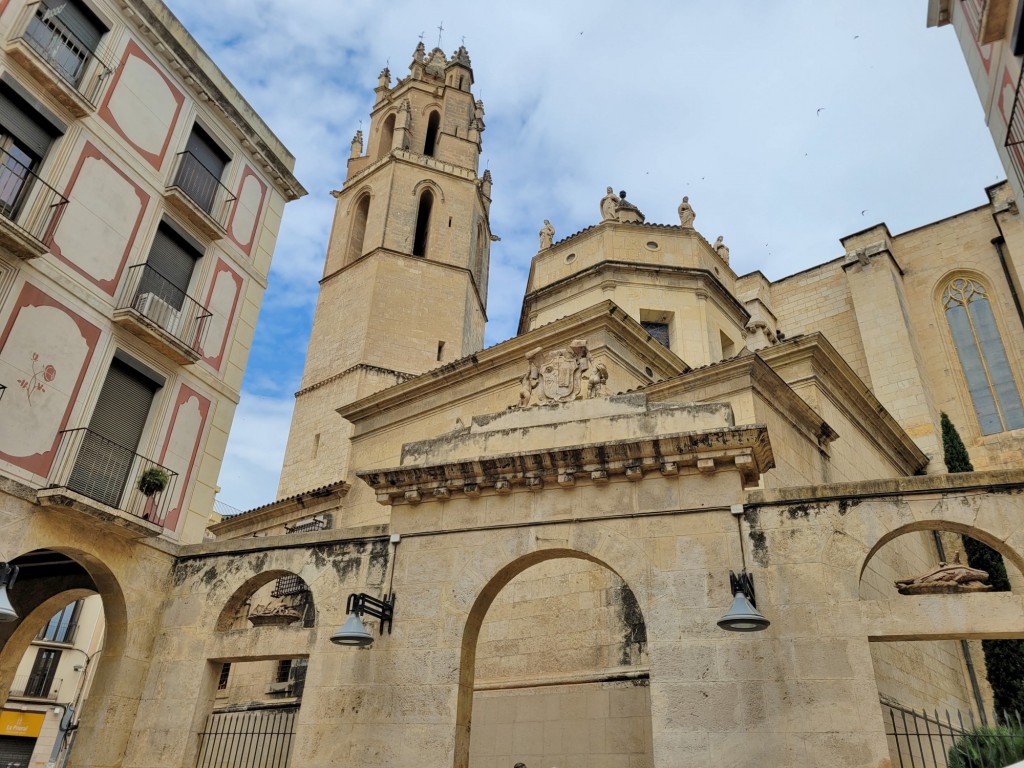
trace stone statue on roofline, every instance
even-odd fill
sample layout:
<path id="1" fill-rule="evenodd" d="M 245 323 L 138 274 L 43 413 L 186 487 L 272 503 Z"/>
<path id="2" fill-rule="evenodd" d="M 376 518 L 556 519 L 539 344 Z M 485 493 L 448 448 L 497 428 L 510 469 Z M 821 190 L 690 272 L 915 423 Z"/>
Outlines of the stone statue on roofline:
<path id="1" fill-rule="evenodd" d="M 696 214 L 689 202 L 688 196 L 684 196 L 678 208 L 678 213 L 680 220 L 680 226 L 685 229 L 693 229 Z"/>
<path id="2" fill-rule="evenodd" d="M 722 235 L 719 235 L 716 240 L 713 246 L 714 249 L 725 263 L 729 265 L 729 248 L 724 244 Z"/>
<path id="3" fill-rule="evenodd" d="M 613 187 L 608 186 L 606 195 L 600 200 L 601 221 L 616 220 L 616 207 L 620 202 L 619 197 L 614 194 Z"/>
<path id="4" fill-rule="evenodd" d="M 555 230 L 549 220 L 545 219 L 544 224 L 539 233 L 540 243 L 540 250 L 545 250 L 551 247 L 555 234 Z"/>

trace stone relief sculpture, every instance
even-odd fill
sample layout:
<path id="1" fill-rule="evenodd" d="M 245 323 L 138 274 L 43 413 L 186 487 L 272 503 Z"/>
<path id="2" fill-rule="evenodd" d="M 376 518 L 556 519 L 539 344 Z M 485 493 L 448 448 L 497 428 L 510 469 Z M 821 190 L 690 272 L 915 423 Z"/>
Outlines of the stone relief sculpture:
<path id="1" fill-rule="evenodd" d="M 603 363 L 596 363 L 588 378 L 587 399 L 604 396 L 606 392 L 608 376 L 607 369 Z"/>
<path id="2" fill-rule="evenodd" d="M 532 404 L 542 404 L 556 402 L 569 402 L 581 396 L 583 375 L 592 367 L 586 340 L 578 339 L 573 341 L 565 348 L 556 350 L 546 355 L 539 346 L 526 354 L 529 366 L 520 383 L 519 407 L 527 407 Z"/>
<path id="3" fill-rule="evenodd" d="M 615 195 L 611 186 L 608 186 L 606 195 L 600 200 L 601 221 L 616 220 L 616 208 L 620 201 L 619 197 Z"/>
<path id="4" fill-rule="evenodd" d="M 714 243 L 713 247 L 723 261 L 727 264 L 729 263 L 729 248 L 723 243 L 723 236 L 719 235 Z"/>
<path id="5" fill-rule="evenodd" d="M 544 250 L 550 248 L 554 239 L 555 231 L 549 220 L 545 219 L 544 224 L 539 233 L 540 243 L 540 250 Z"/>
<path id="6" fill-rule="evenodd" d="M 960 563 L 960 553 L 956 552 L 952 563 L 940 562 L 939 566 L 918 577 L 896 581 L 895 584 L 899 593 L 905 595 L 930 594 L 950 594 L 990 590 L 991 586 L 984 583 L 990 576 L 986 571 L 969 567 Z"/>
<path id="7" fill-rule="evenodd" d="M 685 229 L 691 229 L 694 227 L 695 213 L 689 202 L 688 196 L 684 196 L 678 208 L 678 212 L 681 227 Z"/>

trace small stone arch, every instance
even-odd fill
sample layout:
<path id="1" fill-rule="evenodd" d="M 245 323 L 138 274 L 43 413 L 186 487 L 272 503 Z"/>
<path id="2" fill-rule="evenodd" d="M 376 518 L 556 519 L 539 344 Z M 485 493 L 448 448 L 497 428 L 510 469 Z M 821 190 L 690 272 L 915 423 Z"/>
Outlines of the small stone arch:
<path id="1" fill-rule="evenodd" d="M 258 574 L 249 578 L 236 589 L 227 600 L 220 612 L 214 626 L 214 632 L 224 632 L 236 627 L 245 605 L 249 601 L 263 588 L 272 583 L 281 580 L 297 580 L 304 587 L 310 610 L 315 624 L 316 608 L 312 591 L 309 587 L 308 583 L 292 571 L 281 569 L 272 569 Z"/>
<path id="2" fill-rule="evenodd" d="M 442 204 L 446 201 L 442 187 L 437 182 L 432 179 L 422 179 L 413 187 L 411 197 L 419 197 L 425 189 L 429 189 Z"/>

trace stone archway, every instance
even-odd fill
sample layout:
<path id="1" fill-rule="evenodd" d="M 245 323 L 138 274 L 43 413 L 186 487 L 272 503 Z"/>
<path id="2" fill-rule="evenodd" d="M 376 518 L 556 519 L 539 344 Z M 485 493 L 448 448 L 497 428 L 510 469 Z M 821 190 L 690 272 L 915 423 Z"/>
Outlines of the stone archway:
<path id="1" fill-rule="evenodd" d="M 640 605 L 629 584 L 602 559 L 578 550 L 554 548 L 540 550 L 519 558 L 499 570 L 482 589 L 468 614 L 461 652 L 456 766 L 478 761 L 561 763 L 611 754 L 642 761 L 651 759 L 650 697 L 648 687 L 647 631 Z"/>

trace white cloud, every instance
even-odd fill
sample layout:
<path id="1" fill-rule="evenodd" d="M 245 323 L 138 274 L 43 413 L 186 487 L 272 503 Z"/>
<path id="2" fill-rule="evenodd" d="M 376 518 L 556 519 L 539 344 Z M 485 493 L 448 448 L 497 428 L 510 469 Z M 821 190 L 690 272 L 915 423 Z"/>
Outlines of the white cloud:
<path id="1" fill-rule="evenodd" d="M 328 192 L 343 183 L 350 138 L 367 125 L 378 71 L 388 63 L 394 78 L 403 76 L 420 33 L 431 48 L 444 21 L 443 48 L 450 53 L 464 36 L 474 64 L 475 92 L 487 105 L 483 160 L 494 174 L 492 230 L 503 238 L 492 249 L 488 344 L 514 335 L 529 264 L 543 218 L 551 219 L 559 239 L 596 222 L 605 186 L 625 189 L 652 222 L 673 223 L 680 196 L 691 195 L 698 230 L 710 239 L 724 234 L 738 273 L 759 269 L 774 279 L 840 255 L 839 238 L 884 220 L 895 234 L 986 202 L 983 189 L 1003 175 L 952 29 L 926 29 L 924 0 L 904 3 L 876 0 L 847 3 L 786 0 L 770 3 L 647 2 L 631 5 L 590 0 L 502 3 L 304 0 L 167 0 L 172 9 L 296 156 L 296 174 L 311 194 L 287 207 L 242 401 L 255 394 L 278 398 L 282 407 L 297 387 L 334 207 Z M 224 477 L 224 500 L 248 492 L 247 481 Z"/>

